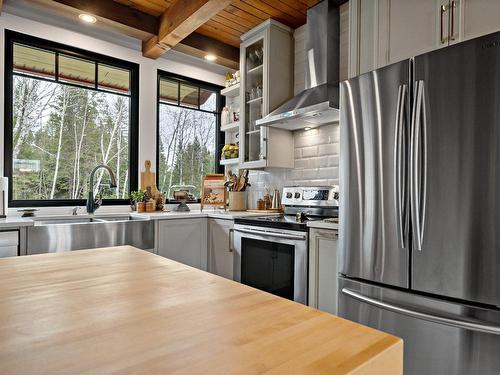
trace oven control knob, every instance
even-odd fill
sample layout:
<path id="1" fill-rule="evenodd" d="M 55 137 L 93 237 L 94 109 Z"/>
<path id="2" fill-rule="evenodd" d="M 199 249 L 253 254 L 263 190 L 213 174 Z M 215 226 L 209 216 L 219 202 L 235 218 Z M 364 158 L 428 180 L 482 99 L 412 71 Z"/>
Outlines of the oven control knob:
<path id="1" fill-rule="evenodd" d="M 287 192 L 286 195 L 286 197 L 287 199 L 291 199 L 292 197 L 292 193 L 291 192 Z"/>
<path id="2" fill-rule="evenodd" d="M 301 196 L 300 192 L 295 192 L 295 196 L 294 194 L 295 199 L 299 199 Z"/>

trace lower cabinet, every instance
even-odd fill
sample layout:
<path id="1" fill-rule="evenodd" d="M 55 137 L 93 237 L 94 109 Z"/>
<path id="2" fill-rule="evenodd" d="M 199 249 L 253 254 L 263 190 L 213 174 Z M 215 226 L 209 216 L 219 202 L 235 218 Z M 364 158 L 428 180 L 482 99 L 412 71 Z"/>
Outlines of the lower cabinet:
<path id="1" fill-rule="evenodd" d="M 10 230 L 8 231 L 0 231 L 0 258 L 4 257 L 19 256 L 19 230 Z"/>
<path id="2" fill-rule="evenodd" d="M 207 270 L 207 218 L 197 218 L 195 219 L 184 219 L 158 220 L 156 225 L 156 251 L 158 255 L 177 261 L 202 270 Z"/>
<path id="3" fill-rule="evenodd" d="M 309 278 L 308 301 L 308 305 L 333 314 L 337 314 L 337 244 L 338 230 L 319 229 L 311 228 L 309 240 Z"/>
<path id="4" fill-rule="evenodd" d="M 229 279 L 233 279 L 233 234 L 233 220 L 215 219 L 208 219 L 208 271 L 212 273 Z"/>

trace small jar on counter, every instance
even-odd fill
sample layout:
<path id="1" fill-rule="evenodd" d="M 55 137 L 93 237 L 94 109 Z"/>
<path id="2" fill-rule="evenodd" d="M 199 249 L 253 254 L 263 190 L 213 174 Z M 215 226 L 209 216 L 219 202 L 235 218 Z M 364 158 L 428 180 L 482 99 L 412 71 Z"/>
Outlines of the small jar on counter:
<path id="1" fill-rule="evenodd" d="M 257 202 L 257 209 L 260 210 L 265 210 L 266 208 L 265 201 L 262 199 L 258 199 Z"/>

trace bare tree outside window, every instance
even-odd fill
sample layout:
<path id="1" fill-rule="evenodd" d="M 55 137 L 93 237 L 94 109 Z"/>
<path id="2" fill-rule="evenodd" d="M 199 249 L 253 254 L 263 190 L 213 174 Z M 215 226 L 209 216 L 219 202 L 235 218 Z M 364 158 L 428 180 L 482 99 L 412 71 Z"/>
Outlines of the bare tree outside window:
<path id="1" fill-rule="evenodd" d="M 196 187 L 198 195 L 201 188 L 201 176 L 210 173 L 216 173 L 216 138 L 218 113 L 216 112 L 217 104 L 217 96 L 214 91 L 200 90 L 201 94 L 190 86 L 185 86 L 185 96 L 183 97 L 183 85 L 179 91 L 172 81 L 168 81 L 169 86 L 165 85 L 164 98 L 169 100 L 162 101 L 160 96 L 159 115 L 159 136 L 159 189 L 168 193 L 172 185 L 192 185 Z M 180 99 L 176 97 L 178 90 L 181 94 Z M 190 104 L 195 108 L 187 108 Z"/>
<path id="2" fill-rule="evenodd" d="M 118 184 L 118 189 L 103 191 L 104 198 L 127 199 L 129 192 L 128 184 L 129 164 L 129 141 L 128 137 L 130 98 L 125 96 L 56 83 L 23 76 L 15 76 L 13 78 L 13 175 L 12 196 L 14 200 L 85 199 L 88 188 L 88 177 L 92 168 L 98 164 L 108 164 L 115 172 Z M 104 177 L 102 173 L 97 175 L 96 193 Z"/>

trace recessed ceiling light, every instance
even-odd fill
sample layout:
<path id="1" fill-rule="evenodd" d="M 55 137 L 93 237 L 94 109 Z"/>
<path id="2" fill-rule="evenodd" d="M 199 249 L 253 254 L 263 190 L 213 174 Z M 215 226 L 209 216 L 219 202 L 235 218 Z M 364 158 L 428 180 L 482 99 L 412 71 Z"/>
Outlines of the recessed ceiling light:
<path id="1" fill-rule="evenodd" d="M 203 57 L 208 61 L 215 61 L 217 58 L 218 57 L 212 54 L 208 54 Z"/>
<path id="2" fill-rule="evenodd" d="M 80 20 L 86 23 L 92 23 L 90 24 L 96 23 L 97 20 L 95 16 L 89 14 L 83 13 L 82 14 L 78 14 L 80 15 L 78 16 Z"/>
<path id="3" fill-rule="evenodd" d="M 305 127 L 304 130 L 309 130 L 312 128 L 310 127 Z"/>

